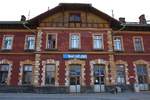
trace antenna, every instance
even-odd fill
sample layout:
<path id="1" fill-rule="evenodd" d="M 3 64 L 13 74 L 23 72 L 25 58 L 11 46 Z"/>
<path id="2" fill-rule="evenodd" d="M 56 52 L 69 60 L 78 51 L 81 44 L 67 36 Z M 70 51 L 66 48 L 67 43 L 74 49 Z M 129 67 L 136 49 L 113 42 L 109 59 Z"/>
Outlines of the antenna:
<path id="1" fill-rule="evenodd" d="M 48 9 L 49 11 L 49 7 L 48 5 Z"/>
<path id="2" fill-rule="evenodd" d="M 30 11 L 29 9 L 28 16 L 28 21 L 30 18 Z"/>
<path id="3" fill-rule="evenodd" d="M 114 19 L 114 12 L 112 8 L 112 16 Z"/>

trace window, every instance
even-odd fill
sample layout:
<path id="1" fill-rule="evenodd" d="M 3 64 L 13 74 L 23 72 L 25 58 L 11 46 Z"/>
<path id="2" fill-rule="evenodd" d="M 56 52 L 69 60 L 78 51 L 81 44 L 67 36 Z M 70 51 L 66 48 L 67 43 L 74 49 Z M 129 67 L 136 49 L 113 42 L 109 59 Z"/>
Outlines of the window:
<path id="1" fill-rule="evenodd" d="M 103 36 L 101 35 L 94 35 L 93 38 L 93 48 L 96 49 L 103 49 Z"/>
<path id="2" fill-rule="evenodd" d="M 23 75 L 22 84 L 28 84 L 28 85 L 32 83 L 32 65 L 24 65 L 23 68 Z"/>
<path id="3" fill-rule="evenodd" d="M 45 71 L 46 69 L 45 74 L 45 84 L 54 85 L 55 85 L 55 72 L 56 68 L 55 70 L 55 65 L 51 64 L 47 64 L 49 65 L 46 65 L 46 67 Z"/>
<path id="4" fill-rule="evenodd" d="M 30 50 L 34 50 L 35 48 L 35 36 L 26 36 L 25 49 Z"/>
<path id="5" fill-rule="evenodd" d="M 13 36 L 4 36 L 3 43 L 3 49 L 7 50 L 11 50 L 12 49 L 13 41 Z"/>
<path id="6" fill-rule="evenodd" d="M 9 69 L 9 65 L 7 64 L 4 64 L 0 65 L 0 84 L 7 84 L 7 81 Z"/>
<path id="7" fill-rule="evenodd" d="M 125 70 L 124 65 L 119 65 L 121 64 L 117 65 L 116 64 L 117 70 L 117 83 L 118 85 L 122 85 L 125 84 Z"/>
<path id="8" fill-rule="evenodd" d="M 147 74 L 148 76 L 146 65 L 144 65 L 140 64 L 136 66 L 137 70 L 137 75 L 139 84 L 142 84 L 147 83 L 147 78 L 148 78 Z"/>
<path id="9" fill-rule="evenodd" d="M 56 43 L 57 45 L 56 40 L 56 34 L 48 34 L 47 37 L 47 49 L 56 49 L 57 47 L 57 46 Z"/>
<path id="10" fill-rule="evenodd" d="M 134 37 L 134 45 L 135 51 L 143 51 L 144 50 L 143 45 L 142 38 L 140 37 Z"/>
<path id="11" fill-rule="evenodd" d="M 69 18 L 69 22 L 80 22 L 81 21 L 81 17 L 80 13 L 70 13 Z"/>
<path id="12" fill-rule="evenodd" d="M 79 49 L 80 47 L 80 38 L 79 34 L 71 34 L 71 42 L 70 40 L 71 44 L 70 42 L 70 48 L 73 49 Z"/>
<path id="13" fill-rule="evenodd" d="M 122 43 L 123 45 L 122 41 L 122 38 L 120 37 L 114 37 L 114 50 L 117 51 L 122 51 L 123 50 Z"/>

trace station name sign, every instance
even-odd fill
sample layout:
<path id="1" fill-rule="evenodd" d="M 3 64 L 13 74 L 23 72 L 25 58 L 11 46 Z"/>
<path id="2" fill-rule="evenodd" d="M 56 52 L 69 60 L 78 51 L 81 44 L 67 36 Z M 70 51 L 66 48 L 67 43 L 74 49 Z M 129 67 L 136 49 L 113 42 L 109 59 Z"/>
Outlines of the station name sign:
<path id="1" fill-rule="evenodd" d="M 87 55 L 85 54 L 63 54 L 63 58 L 66 59 L 87 59 Z"/>

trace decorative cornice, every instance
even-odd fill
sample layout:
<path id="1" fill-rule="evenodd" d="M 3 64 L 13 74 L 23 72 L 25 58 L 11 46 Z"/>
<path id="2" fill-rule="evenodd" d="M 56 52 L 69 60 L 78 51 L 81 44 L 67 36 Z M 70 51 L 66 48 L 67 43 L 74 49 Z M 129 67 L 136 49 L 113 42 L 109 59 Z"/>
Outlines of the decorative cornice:
<path id="1" fill-rule="evenodd" d="M 27 32 L 31 33 L 31 30 L 24 29 L 26 30 L 22 29 L 1 29 L 0 32 L 4 32 L 2 33 L 0 33 L 1 34 L 5 33 L 6 32 Z M 32 29 L 33 32 L 37 32 L 37 30 L 36 29 Z"/>
<path id="2" fill-rule="evenodd" d="M 128 34 L 150 34 L 150 32 L 140 31 L 113 31 L 114 34 L 125 34 L 123 33 Z"/>
<path id="3" fill-rule="evenodd" d="M 110 28 L 70 28 L 58 27 L 59 28 L 55 27 L 39 27 L 36 29 L 45 30 L 53 30 L 60 31 L 73 30 L 73 31 L 75 30 L 78 31 L 76 30 L 81 31 L 104 31 L 113 30 Z"/>
<path id="4" fill-rule="evenodd" d="M 71 54 L 79 54 L 77 53 L 84 54 L 102 54 L 102 55 L 106 54 L 119 55 L 125 56 L 128 55 L 145 55 L 143 56 L 147 55 L 150 56 L 150 53 L 122 53 L 108 52 L 104 52 L 98 51 L 94 52 L 90 51 L 89 52 L 77 51 L 71 51 L 73 52 L 69 51 L 71 52 L 66 52 L 52 51 L 49 51 L 45 52 L 32 52 L 28 53 L 26 52 L 22 53 L 24 52 L 20 53 L 15 53 L 11 52 L 13 53 L 9 52 L 6 52 L 2 53 L 1 51 L 0 55 L 28 55 L 41 54 L 62 54 L 66 53 Z"/>
<path id="5" fill-rule="evenodd" d="M 2 53 L 1 51 L 0 55 L 34 55 L 34 52 L 30 53 L 12 53 L 8 52 Z"/>
<path id="6" fill-rule="evenodd" d="M 81 54 L 112 54 L 114 52 L 103 52 L 99 51 L 95 52 L 85 52 L 79 51 L 65 52 L 54 51 L 51 51 L 47 52 L 34 52 L 38 54 L 38 53 L 41 54 L 64 54 L 65 53 L 76 54 L 80 53 Z"/>
<path id="7" fill-rule="evenodd" d="M 120 55 L 124 56 L 128 55 L 126 56 L 131 55 L 142 55 L 147 56 L 145 55 L 150 56 L 150 53 L 114 53 L 114 55 Z"/>

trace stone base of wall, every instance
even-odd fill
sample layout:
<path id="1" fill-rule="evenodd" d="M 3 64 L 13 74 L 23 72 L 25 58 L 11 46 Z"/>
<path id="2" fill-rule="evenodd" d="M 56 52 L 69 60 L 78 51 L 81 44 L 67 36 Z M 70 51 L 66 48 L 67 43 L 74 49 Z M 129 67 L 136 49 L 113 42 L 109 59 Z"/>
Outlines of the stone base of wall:
<path id="1" fill-rule="evenodd" d="M 129 92 L 134 92 L 134 88 L 133 85 L 114 85 L 116 86 L 112 85 L 114 86 L 106 86 L 105 89 L 106 87 L 106 92 L 110 92 L 110 93 L 114 91 L 114 89 L 118 88 L 117 89 L 117 91 L 120 92 L 126 92 L 131 91 Z"/>
<path id="2" fill-rule="evenodd" d="M 93 93 L 93 87 L 91 86 L 81 86 L 81 93 Z"/>
<path id="3" fill-rule="evenodd" d="M 0 93 L 41 93 L 52 94 L 61 93 L 59 94 L 69 93 L 69 87 L 63 86 L 56 86 L 58 87 L 54 86 L 45 86 L 41 87 L 27 86 L 0 86 Z M 81 92 L 79 93 L 94 93 L 94 89 L 93 86 L 81 86 Z M 118 86 L 116 87 L 121 87 L 121 91 L 124 92 L 129 92 L 127 91 L 134 92 L 134 86 L 132 85 L 126 85 L 124 86 Z M 116 86 L 105 86 L 105 90 L 106 88 L 105 92 L 108 93 L 113 93 L 113 88 L 114 90 Z"/>
<path id="4" fill-rule="evenodd" d="M 1 85 L 0 88 L 0 93 L 33 93 L 34 91 L 33 90 L 33 86 L 9 86 Z"/>
<path id="5" fill-rule="evenodd" d="M 35 87 L 34 90 L 35 93 L 49 93 L 47 94 L 51 93 L 50 94 L 63 93 L 69 93 L 69 88 L 67 87 L 61 86 L 57 87 L 51 86 L 45 86 L 43 87 Z"/>

